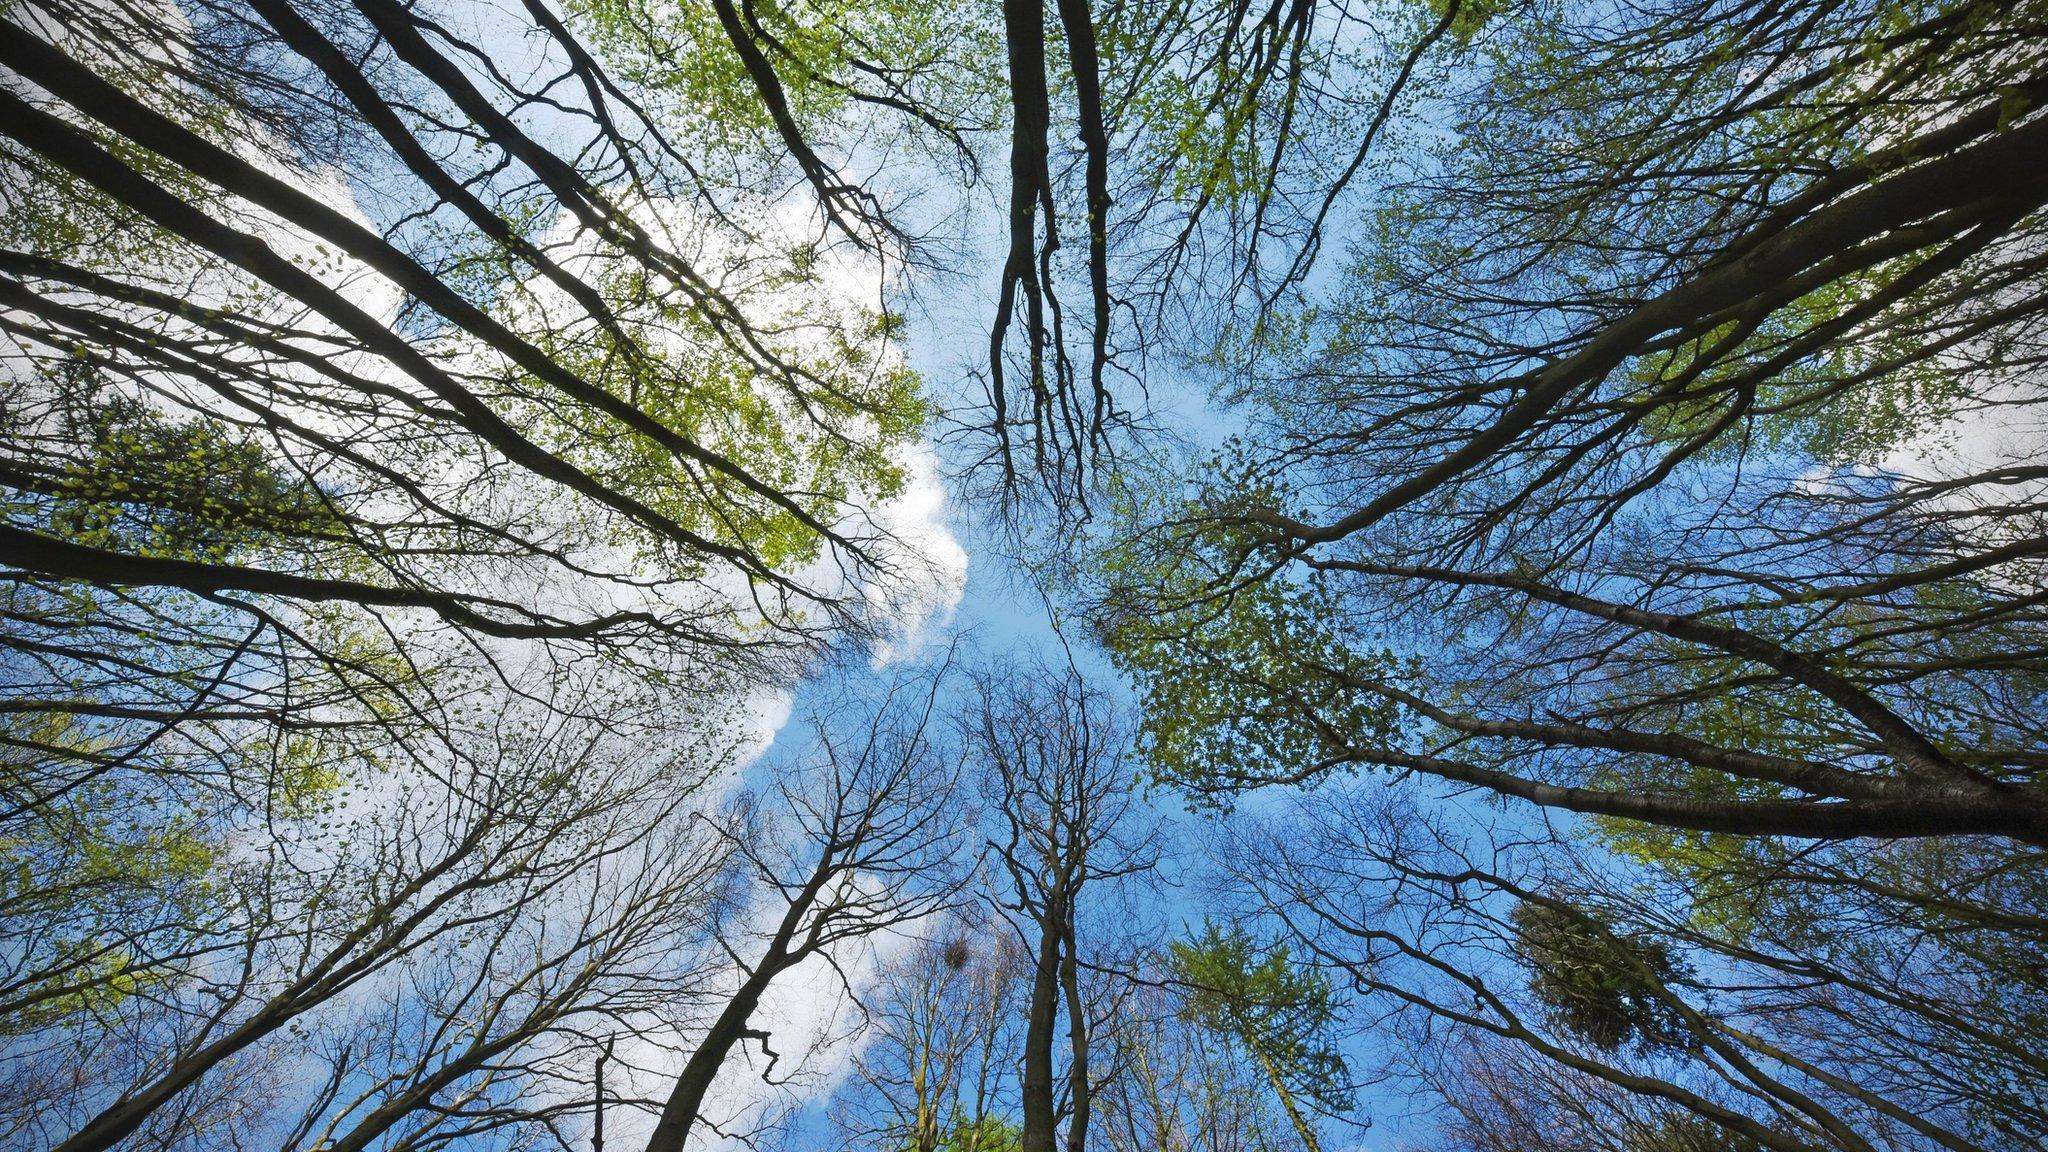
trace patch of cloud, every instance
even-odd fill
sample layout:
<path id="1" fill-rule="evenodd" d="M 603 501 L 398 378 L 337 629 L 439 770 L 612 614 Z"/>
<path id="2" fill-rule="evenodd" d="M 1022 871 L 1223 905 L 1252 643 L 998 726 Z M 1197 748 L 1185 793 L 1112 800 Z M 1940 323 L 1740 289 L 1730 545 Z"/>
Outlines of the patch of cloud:
<path id="1" fill-rule="evenodd" d="M 916 657 L 942 628 L 950 624 L 965 593 L 970 555 L 953 532 L 939 461 L 930 445 L 920 441 L 904 451 L 906 480 L 902 491 L 875 511 L 877 520 L 888 535 L 919 562 L 895 577 L 870 581 L 865 590 L 869 605 L 892 626 L 873 650 L 872 664 L 877 669 Z"/>

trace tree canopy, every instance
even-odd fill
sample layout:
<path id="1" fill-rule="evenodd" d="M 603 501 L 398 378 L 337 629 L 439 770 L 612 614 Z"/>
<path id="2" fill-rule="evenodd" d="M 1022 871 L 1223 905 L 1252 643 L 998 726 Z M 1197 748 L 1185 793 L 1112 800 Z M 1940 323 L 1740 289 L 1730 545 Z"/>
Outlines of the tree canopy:
<path id="1" fill-rule="evenodd" d="M 0 20 L 0 1143 L 73 1152 L 261 1148 L 362 1152 L 872 1148 L 884 1152 L 1276 1152 L 1281 1149 L 2008 1152 L 2048 1137 L 2048 4 L 2026 0 L 18 0 Z"/>

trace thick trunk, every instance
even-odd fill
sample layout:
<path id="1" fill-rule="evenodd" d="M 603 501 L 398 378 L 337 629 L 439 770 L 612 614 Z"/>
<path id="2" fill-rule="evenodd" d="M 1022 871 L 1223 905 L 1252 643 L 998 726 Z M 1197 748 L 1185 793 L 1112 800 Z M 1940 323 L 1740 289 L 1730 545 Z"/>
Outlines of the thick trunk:
<path id="1" fill-rule="evenodd" d="M 680 1152 L 696 1120 L 706 1094 L 730 1052 L 750 1031 L 748 1024 L 770 980 L 780 968 L 764 963 L 742 986 L 722 1012 L 685 1065 L 663 1109 L 662 1115 L 647 1145 L 647 1152 Z"/>
<path id="2" fill-rule="evenodd" d="M 1057 928 L 1060 900 L 1048 900 L 1046 916 L 1040 923 L 1040 932 L 1027 1017 L 1021 1091 L 1022 1131 L 1019 1152 L 1054 1152 L 1056 1119 L 1052 1057 L 1059 993 L 1060 934 Z"/>
<path id="3" fill-rule="evenodd" d="M 733 1048 L 743 1039 L 752 1036 L 766 1040 L 766 1034 L 750 1029 L 749 1022 L 771 982 L 804 959 L 812 945 L 794 946 L 826 883 L 838 871 L 831 854 L 822 858 L 803 888 L 798 891 L 755 967 L 723 1009 L 679 1075 L 645 1152 L 681 1152 L 712 1082 Z"/>

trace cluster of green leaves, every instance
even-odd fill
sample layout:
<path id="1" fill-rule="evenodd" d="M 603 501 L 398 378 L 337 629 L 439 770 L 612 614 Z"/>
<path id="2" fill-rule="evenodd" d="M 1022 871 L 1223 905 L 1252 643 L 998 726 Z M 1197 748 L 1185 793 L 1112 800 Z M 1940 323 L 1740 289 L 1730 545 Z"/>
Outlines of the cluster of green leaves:
<path id="1" fill-rule="evenodd" d="M 1184 1009 L 1191 1018 L 1242 1048 L 1269 1078 L 1276 1092 L 1304 1097 L 1331 1112 L 1347 1112 L 1353 1107 L 1346 1061 L 1331 1032 L 1341 1013 L 1332 984 L 1325 974 L 1297 963 L 1285 943 L 1263 947 L 1246 929 L 1205 920 L 1200 934 L 1168 944 L 1166 969 L 1183 990 Z"/>
<path id="2" fill-rule="evenodd" d="M 775 70 L 794 127 L 809 140 L 829 134 L 861 100 L 879 98 L 900 109 L 914 104 L 940 121 L 982 122 L 991 119 L 1001 97 L 1001 51 L 994 5 L 980 3 L 933 4 L 901 0 L 734 0 L 734 7 L 764 57 Z M 712 4 L 698 0 L 576 0 L 570 11 L 615 74 L 646 91 L 671 93 L 678 130 L 695 144 L 744 156 L 776 149 L 777 125 Z"/>
<path id="3" fill-rule="evenodd" d="M 1611 923 L 1595 913 L 1545 902 L 1523 901 L 1511 912 L 1515 928 L 1514 951 L 1530 970 L 1530 991 L 1559 1025 L 1602 1050 L 1613 1051 L 1632 1041 L 1642 1049 L 1682 1049 L 1692 1046 L 1684 1019 L 1659 992 L 1666 983 L 1683 975 L 1683 967 L 1660 941 L 1634 939 L 1617 934 Z"/>
<path id="4" fill-rule="evenodd" d="M 1394 742 L 1402 726 L 1401 711 L 1387 700 L 1352 687 L 1393 675 L 1398 664 L 1391 652 L 1363 652 L 1345 627 L 1341 593 L 1319 573 L 1278 563 L 1266 548 L 1263 521 L 1281 506 L 1277 492 L 1219 484 L 1142 522 L 1167 525 L 1164 530 L 1120 536 L 1106 546 L 1096 562 L 1107 588 L 1097 619 L 1099 634 L 1117 667 L 1135 680 L 1142 701 L 1141 750 L 1157 781 L 1188 787 L 1206 803 L 1228 803 L 1224 792 L 1275 772 L 1342 763 L 1356 748 Z"/>
<path id="5" fill-rule="evenodd" d="M 1326 75 L 1339 64 L 1335 47 L 1282 20 L 1244 21 L 1240 10 L 1189 4 L 1172 20 L 1147 7 L 1115 5 L 1104 8 L 1098 39 L 1114 84 L 1130 93 L 1116 113 L 1135 129 L 1141 168 L 1156 174 L 1159 190 L 1174 202 L 1203 208 L 1251 200 L 1271 189 L 1273 157 L 1301 142 L 1310 117 L 1293 115 L 1293 105 L 1310 78 Z"/>
<path id="6" fill-rule="evenodd" d="M 108 550 L 217 563 L 240 559 L 285 540 L 315 540 L 341 534 L 341 518 L 313 483 L 281 471 L 262 443 L 219 422 L 158 412 L 136 396 L 119 394 L 85 364 L 58 385 L 73 394 L 59 401 L 60 437 L 79 452 L 53 481 L 44 512 L 48 528 L 68 540 Z"/>
<path id="7" fill-rule="evenodd" d="M 1020 1127 L 996 1116 L 985 1116 L 975 1119 L 956 1111 L 939 1133 L 937 1144 L 933 1146 L 907 1145 L 900 1152 L 1018 1152 L 1022 1148 Z"/>
<path id="8" fill-rule="evenodd" d="M 590 324 L 539 327 L 532 337 L 557 363 L 630 404 L 668 429 L 723 457 L 753 481 L 785 497 L 785 505 L 730 473 L 680 457 L 674 449 L 592 408 L 561 405 L 535 382 L 523 385 L 532 399 L 518 405 L 515 418 L 555 452 L 705 538 L 749 552 L 772 570 L 789 571 L 817 557 L 825 541 L 814 524 L 831 524 L 847 507 L 871 507 L 900 493 L 905 480 L 901 451 L 925 429 L 930 413 L 921 378 L 904 363 L 897 347 L 901 317 L 826 299 L 809 260 L 793 256 L 788 267 L 749 287 L 747 295 L 763 314 L 780 311 L 790 318 L 772 365 L 744 353 L 700 305 L 655 292 L 638 269 L 601 282 L 608 299 L 622 301 L 623 337 Z"/>
<path id="9" fill-rule="evenodd" d="M 1830 325 L 1851 323 L 1855 308 L 1919 266 L 1926 257 L 1917 253 L 1865 273 L 1836 280 L 1779 308 L 1754 330 L 1741 332 L 1734 320 L 1625 365 L 1620 380 L 1643 398 L 1642 432 L 1655 441 L 1674 445 L 1701 440 L 1696 456 L 1703 461 L 1733 461 L 1746 456 L 1790 452 L 1827 465 L 1878 465 L 1906 444 L 1951 420 L 1974 392 L 1965 375 L 1944 368 L 1928 351 L 1944 334 L 1909 324 L 1852 327 L 1852 335 L 1826 341 L 1802 355 L 1797 348 Z"/>
<path id="10" fill-rule="evenodd" d="M 9 716 L 0 728 L 0 795 L 17 814 L 0 824 L 0 939 L 13 952 L 8 967 L 19 977 L 0 1013 L 0 1036 L 23 1034 L 90 1013 L 110 1012 L 161 973 L 135 967 L 137 950 L 151 947 L 150 926 L 164 924 L 204 925 L 220 890 L 215 867 L 226 845 L 222 831 L 201 810 L 180 802 L 155 781 L 119 774 L 85 777 L 54 796 L 48 795 L 51 769 L 70 757 L 103 756 L 108 743 L 76 718 L 56 711 Z"/>

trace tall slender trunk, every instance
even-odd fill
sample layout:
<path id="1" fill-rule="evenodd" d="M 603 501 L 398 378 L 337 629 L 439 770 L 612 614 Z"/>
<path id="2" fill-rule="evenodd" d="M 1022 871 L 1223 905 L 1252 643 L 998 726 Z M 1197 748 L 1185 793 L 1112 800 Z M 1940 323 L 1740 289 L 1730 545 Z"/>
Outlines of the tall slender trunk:
<path id="1" fill-rule="evenodd" d="M 1246 1029 L 1244 1033 L 1246 1043 L 1259 1062 L 1307 1152 L 1321 1152 L 1319 1142 L 1275 1064 L 1250 1030 Z"/>
<path id="2" fill-rule="evenodd" d="M 1078 984 L 1078 967 L 1071 920 L 1061 924 L 1061 934 L 1064 939 L 1064 954 L 1060 963 L 1060 980 L 1065 999 L 1072 1056 L 1069 1077 L 1072 1112 L 1066 1142 L 1067 1152 L 1084 1152 L 1092 1108 L 1092 1086 L 1089 1079 L 1090 1040 L 1087 1017 Z"/>

